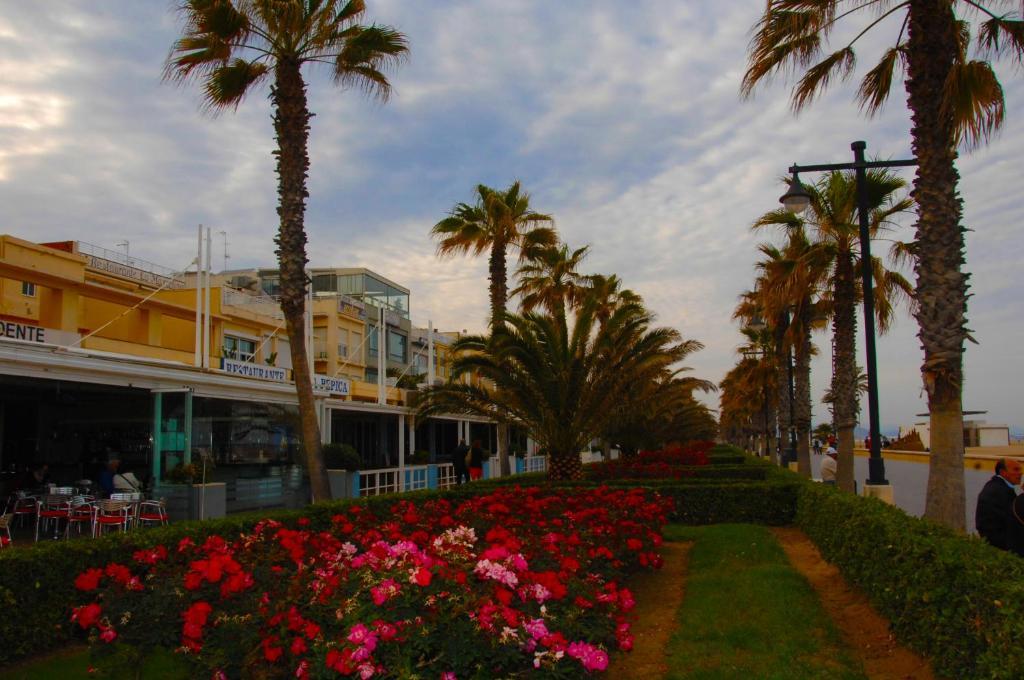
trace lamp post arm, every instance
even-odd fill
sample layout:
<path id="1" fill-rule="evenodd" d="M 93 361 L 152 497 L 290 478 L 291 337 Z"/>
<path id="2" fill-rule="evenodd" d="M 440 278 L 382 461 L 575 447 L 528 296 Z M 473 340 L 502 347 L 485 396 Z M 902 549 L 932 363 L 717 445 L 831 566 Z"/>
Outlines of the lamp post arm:
<path id="1" fill-rule="evenodd" d="M 907 160 L 875 161 L 863 161 L 851 163 L 822 164 L 810 165 L 799 165 L 795 164 L 790 166 L 788 170 L 790 174 L 805 172 L 827 172 L 843 170 L 855 170 L 859 168 L 869 169 L 876 168 L 905 167 L 918 166 L 917 160 L 909 159 Z"/>

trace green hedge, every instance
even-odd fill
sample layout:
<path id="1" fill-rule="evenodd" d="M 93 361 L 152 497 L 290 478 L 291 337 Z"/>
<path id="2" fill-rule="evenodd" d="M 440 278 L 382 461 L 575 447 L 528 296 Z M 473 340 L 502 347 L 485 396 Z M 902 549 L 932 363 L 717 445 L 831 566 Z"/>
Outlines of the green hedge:
<path id="1" fill-rule="evenodd" d="M 817 544 L 824 558 L 839 567 L 846 579 L 864 591 L 881 614 L 890 619 L 892 631 L 899 641 L 931 659 L 936 673 L 949 678 L 1024 678 L 1024 559 L 991 547 L 975 537 L 964 537 L 929 521 L 912 517 L 875 499 L 856 497 L 819 484 L 801 481 L 796 524 Z"/>

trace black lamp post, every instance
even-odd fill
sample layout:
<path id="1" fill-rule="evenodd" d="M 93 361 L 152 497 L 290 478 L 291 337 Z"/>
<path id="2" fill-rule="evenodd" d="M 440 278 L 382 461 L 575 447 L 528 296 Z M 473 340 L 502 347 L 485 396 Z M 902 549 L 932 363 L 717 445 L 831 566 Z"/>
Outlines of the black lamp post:
<path id="1" fill-rule="evenodd" d="M 865 339 L 867 360 L 870 452 L 868 485 L 887 485 L 883 460 L 881 456 L 881 440 L 879 428 L 879 418 L 873 289 L 871 259 L 866 169 L 917 166 L 917 160 L 875 161 L 866 161 L 864 155 L 867 144 L 863 141 L 855 141 L 851 145 L 854 155 L 854 163 L 808 165 L 804 166 L 794 165 L 789 168 L 792 178 L 788 191 L 779 200 L 790 212 L 799 213 L 806 209 L 810 202 L 810 196 L 799 180 L 798 173 L 824 171 L 855 170 L 858 205 L 864 305 Z"/>
<path id="2" fill-rule="evenodd" d="M 787 456 L 787 463 L 792 462 L 797 462 L 797 437 L 795 421 L 795 396 L 793 362 L 793 350 L 790 346 L 786 352 L 786 361 L 789 401 L 789 419 L 788 423 L 789 437 L 789 450 Z M 784 311 L 784 324 L 788 330 L 791 320 L 789 308 Z"/>

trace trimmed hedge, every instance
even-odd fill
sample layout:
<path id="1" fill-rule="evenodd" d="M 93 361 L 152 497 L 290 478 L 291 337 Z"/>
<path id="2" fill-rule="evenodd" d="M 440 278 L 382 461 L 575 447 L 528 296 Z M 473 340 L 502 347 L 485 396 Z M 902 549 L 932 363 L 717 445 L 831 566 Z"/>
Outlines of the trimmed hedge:
<path id="1" fill-rule="evenodd" d="M 796 523 L 817 545 L 825 559 L 839 567 L 846 579 L 864 591 L 881 614 L 890 619 L 892 631 L 899 641 L 931 659 L 936 672 L 949 678 L 1024 678 L 1024 559 L 992 547 L 975 537 L 965 537 L 929 521 L 916 518 L 878 500 L 854 496 L 820 484 L 801 482 Z"/>

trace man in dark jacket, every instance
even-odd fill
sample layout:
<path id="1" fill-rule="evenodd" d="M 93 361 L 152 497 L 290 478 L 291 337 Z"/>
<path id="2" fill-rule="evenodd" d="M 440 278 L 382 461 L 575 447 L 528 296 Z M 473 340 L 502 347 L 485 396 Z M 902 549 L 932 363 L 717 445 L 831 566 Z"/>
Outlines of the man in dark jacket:
<path id="1" fill-rule="evenodd" d="M 468 466 L 466 462 L 466 456 L 470 450 L 464 440 L 460 440 L 459 444 L 452 455 L 452 461 L 456 480 L 456 484 L 460 485 L 465 482 L 469 482 L 469 477 Z"/>
<path id="2" fill-rule="evenodd" d="M 994 476 L 984 486 L 978 497 L 975 518 L 977 531 L 985 540 L 995 547 L 1005 550 L 1009 549 L 1007 533 L 1011 516 L 1011 507 L 1016 496 L 1016 486 L 1021 483 L 1022 467 L 1020 461 L 1001 458 L 996 463 Z"/>

